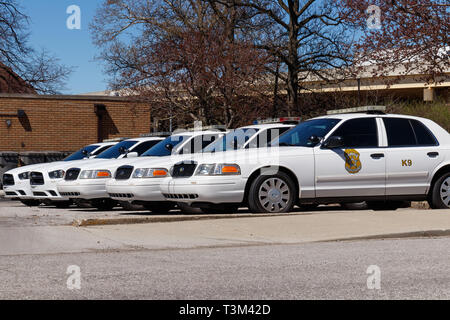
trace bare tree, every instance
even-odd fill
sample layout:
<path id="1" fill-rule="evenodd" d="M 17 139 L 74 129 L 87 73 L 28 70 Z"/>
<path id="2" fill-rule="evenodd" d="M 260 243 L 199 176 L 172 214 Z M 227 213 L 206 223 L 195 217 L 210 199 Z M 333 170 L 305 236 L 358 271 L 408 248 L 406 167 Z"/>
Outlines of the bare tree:
<path id="1" fill-rule="evenodd" d="M 16 0 L 2 0 L 0 3 L 0 63 L 10 68 L 40 93 L 55 93 L 64 86 L 65 81 L 72 71 L 72 69 L 60 64 L 58 60 L 46 51 L 36 52 L 28 43 L 28 28 L 29 18 L 22 12 L 20 7 Z"/>
<path id="2" fill-rule="evenodd" d="M 265 78 L 268 55 L 256 48 L 244 30 L 249 9 L 235 7 L 230 2 L 224 5 L 202 0 L 181 1 L 177 0 L 151 1 L 140 1 L 121 0 L 104 2 L 92 26 L 95 43 L 104 48 L 101 58 L 106 61 L 107 69 L 114 77 L 111 82 L 112 87 L 116 89 L 128 88 L 151 101 L 158 101 L 153 104 L 153 114 L 175 116 L 179 120 L 188 116 L 191 120 L 201 120 L 208 124 L 216 122 L 229 125 L 238 123 L 243 118 L 236 118 L 237 110 L 242 111 L 252 107 L 242 101 L 244 96 L 251 100 L 259 100 L 263 95 L 254 93 L 257 82 Z M 246 114 L 255 114 L 253 109 Z"/>
<path id="3" fill-rule="evenodd" d="M 341 12 L 344 19 L 358 28 L 361 35 L 354 47 L 356 55 L 359 59 L 354 65 L 362 70 L 368 66 L 375 66 L 371 69 L 372 75 L 382 75 L 394 71 L 401 74 L 406 75 L 412 72 L 422 74 L 425 81 L 438 82 L 442 80 L 445 72 L 447 72 L 450 64 L 450 49 L 448 36 L 450 31 L 449 1 L 435 0 L 345 0 Z M 380 15 L 375 18 L 379 19 L 377 28 L 370 28 L 367 23 L 369 18 L 375 14 Z M 378 12 L 368 12 L 369 5 Z"/>
<path id="4" fill-rule="evenodd" d="M 327 69 L 344 67 L 351 57 L 348 42 L 351 37 L 345 28 L 342 18 L 336 9 L 334 1 L 316 0 L 233 0 L 234 5 L 240 7 L 246 7 L 254 10 L 254 14 L 264 16 L 272 21 L 278 28 L 269 30 L 275 34 L 262 37 L 256 42 L 256 46 L 266 50 L 284 64 L 287 69 L 287 76 L 286 80 L 288 96 L 288 114 L 294 111 L 298 111 L 298 95 L 301 85 L 301 81 L 313 75 L 322 79 L 327 80 L 329 76 Z M 225 3 L 224 0 L 216 0 L 216 2 Z"/>

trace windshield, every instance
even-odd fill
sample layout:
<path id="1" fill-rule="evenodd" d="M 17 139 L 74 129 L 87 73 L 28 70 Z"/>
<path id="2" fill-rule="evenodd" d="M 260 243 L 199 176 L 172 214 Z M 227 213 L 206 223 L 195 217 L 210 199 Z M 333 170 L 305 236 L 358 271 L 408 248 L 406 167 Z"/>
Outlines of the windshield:
<path id="1" fill-rule="evenodd" d="M 144 153 L 143 152 L 142 156 L 167 156 L 171 155 L 171 150 L 175 149 L 176 146 L 185 140 L 189 138 L 189 136 L 180 136 L 176 135 L 178 136 L 170 136 L 158 143 L 154 146 Z M 169 149 L 165 146 L 170 145 L 173 147 Z"/>
<path id="2" fill-rule="evenodd" d="M 63 161 L 69 161 L 80 160 L 85 158 L 89 156 L 90 153 L 99 147 L 98 145 L 89 145 L 91 146 L 87 146 L 79 150 L 65 158 Z"/>
<path id="3" fill-rule="evenodd" d="M 129 149 L 137 143 L 137 141 L 133 141 L 127 140 L 119 143 L 101 153 L 95 158 L 100 159 L 115 159 L 117 158 L 127 150 Z"/>
<path id="4" fill-rule="evenodd" d="M 209 145 L 204 149 L 196 152 L 202 152 L 206 153 L 219 152 L 233 150 L 241 149 L 248 140 L 258 132 L 258 129 L 254 128 L 242 128 L 233 130 L 215 142 Z"/>
<path id="5" fill-rule="evenodd" d="M 293 146 L 314 147 L 318 143 L 310 141 L 310 136 L 316 136 L 320 138 L 325 137 L 330 130 L 335 127 L 338 122 L 340 122 L 340 119 L 333 119 L 325 118 L 323 119 L 319 119 L 311 120 L 303 122 L 279 137 L 278 143 L 273 143 L 273 145 L 284 146 Z"/>

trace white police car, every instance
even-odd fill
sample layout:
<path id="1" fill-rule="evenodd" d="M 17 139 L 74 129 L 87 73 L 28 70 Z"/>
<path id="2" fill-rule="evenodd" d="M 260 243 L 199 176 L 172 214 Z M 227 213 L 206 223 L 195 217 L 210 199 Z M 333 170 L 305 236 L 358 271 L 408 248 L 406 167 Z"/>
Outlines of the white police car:
<path id="1" fill-rule="evenodd" d="M 137 157 L 165 138 L 161 137 L 140 137 L 138 138 L 128 139 L 118 142 L 116 141 L 112 147 L 99 154 L 93 159 L 78 161 L 53 163 L 42 168 L 34 169 L 30 172 L 30 182 L 33 199 L 46 202 L 50 202 L 59 207 L 68 207 L 71 203 L 69 195 L 59 193 L 56 186 L 57 182 L 62 180 L 68 169 L 76 166 L 91 165 L 95 163 L 102 163 L 108 160 L 112 159 L 128 157 Z"/>
<path id="2" fill-rule="evenodd" d="M 34 199 L 32 190 L 30 184 L 30 174 L 32 171 L 44 169 L 45 167 L 60 163 L 61 164 L 66 164 L 70 162 L 83 159 L 94 158 L 101 153 L 116 143 L 117 142 L 105 142 L 88 145 L 67 157 L 62 161 L 47 163 L 41 163 L 15 168 L 6 172 L 3 177 L 4 184 L 3 188 L 5 192 L 5 198 L 18 199 L 27 206 L 36 206 L 40 204 L 39 200 Z"/>
<path id="3" fill-rule="evenodd" d="M 166 199 L 215 210 L 234 209 L 240 206 L 248 206 L 252 212 L 289 212 L 296 203 L 324 203 L 368 201 L 370 205 L 384 204 L 399 200 L 428 200 L 432 208 L 450 208 L 450 136 L 448 132 L 431 120 L 406 115 L 384 114 L 380 107 L 367 107 L 339 112 L 331 112 L 327 115 L 303 122 L 280 137 L 278 145 L 269 148 L 228 152 L 206 156 L 201 154 L 188 162 L 175 164 L 171 170 L 171 177 L 164 179 L 160 186 Z"/>
<path id="4" fill-rule="evenodd" d="M 116 169 L 130 162 L 128 158 L 127 159 L 112 160 L 105 162 L 82 165 L 68 170 L 64 180 L 58 182 L 57 187 L 59 193 L 72 199 L 79 199 L 86 200 L 99 209 L 104 210 L 109 210 L 116 206 L 117 201 L 111 199 L 106 189 L 106 184 L 113 177 L 123 177 L 132 173 L 126 168 L 121 167 L 121 171 Z M 142 155 L 145 159 L 167 157 L 171 155 L 190 154 L 195 150 L 201 149 L 224 135 L 224 132 L 217 130 L 206 130 L 202 131 L 188 131 L 175 134 L 161 141 Z M 114 199 L 124 200 L 128 197 L 114 197 Z M 160 174 L 159 171 L 153 174 Z"/>
<path id="5" fill-rule="evenodd" d="M 119 168 L 114 178 L 109 180 L 106 185 L 106 190 L 111 198 L 120 201 L 126 201 L 143 205 L 151 211 L 162 212 L 173 208 L 162 195 L 160 191 L 159 184 L 167 175 L 171 165 L 175 158 L 168 159 L 158 167 L 153 166 L 153 163 L 159 159 L 143 157 L 134 160 Z M 198 136 L 200 148 L 197 148 L 196 152 L 214 153 L 240 149 L 251 149 L 263 147 L 283 133 L 295 126 L 292 122 L 298 123 L 299 118 L 284 118 L 282 119 L 273 119 L 261 121 L 256 124 L 232 130 L 224 136 L 212 143 L 208 145 L 203 149 L 202 139 L 205 138 L 207 143 L 209 141 L 208 137 Z M 181 160 L 185 158 L 186 151 L 177 157 Z M 150 150 L 149 155 L 156 155 L 158 150 Z M 192 149 L 195 149 L 193 144 Z"/>

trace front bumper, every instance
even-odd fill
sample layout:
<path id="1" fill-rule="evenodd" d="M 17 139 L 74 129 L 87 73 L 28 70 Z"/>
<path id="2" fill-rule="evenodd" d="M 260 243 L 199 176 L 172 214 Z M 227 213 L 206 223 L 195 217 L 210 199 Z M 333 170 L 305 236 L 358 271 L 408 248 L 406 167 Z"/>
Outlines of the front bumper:
<path id="1" fill-rule="evenodd" d="M 15 184 L 10 186 L 3 186 L 3 189 L 5 193 L 5 198 L 10 199 L 16 199 L 18 198 L 22 200 L 26 200 L 33 199 L 32 192 L 29 180 L 20 180 L 16 175 L 15 178 Z"/>
<path id="2" fill-rule="evenodd" d="M 137 201 L 166 201 L 160 190 L 160 184 L 165 178 L 132 179 L 133 178 L 126 180 L 120 180 L 112 179 L 107 182 L 106 186 L 106 190 L 110 198 L 120 201 L 130 201 L 128 202 Z"/>
<path id="3" fill-rule="evenodd" d="M 165 178 L 160 184 L 160 190 L 166 200 L 186 203 L 190 205 L 197 203 L 209 203 L 213 204 L 228 203 L 241 203 L 244 199 L 246 180 L 239 176 L 214 176 L 202 177 L 194 176 L 196 177 L 184 178 Z"/>
<path id="4" fill-rule="evenodd" d="M 110 198 L 106 190 L 106 179 L 79 179 L 74 181 L 66 181 L 64 180 L 57 183 L 57 189 L 60 195 L 66 197 L 73 199 L 84 199 L 89 200 L 93 199 Z"/>
<path id="5" fill-rule="evenodd" d="M 59 201 L 68 201 L 69 199 L 70 198 L 61 196 L 57 189 L 57 183 L 62 180 L 46 180 L 44 184 L 42 185 L 31 185 L 31 190 L 33 198 L 34 199 L 44 200 Z"/>

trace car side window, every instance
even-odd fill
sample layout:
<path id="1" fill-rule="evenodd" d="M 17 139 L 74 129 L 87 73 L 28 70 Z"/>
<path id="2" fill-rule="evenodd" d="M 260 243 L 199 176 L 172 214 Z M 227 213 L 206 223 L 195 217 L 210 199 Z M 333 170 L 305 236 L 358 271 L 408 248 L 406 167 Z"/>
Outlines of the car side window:
<path id="1" fill-rule="evenodd" d="M 250 143 L 245 146 L 246 149 L 251 148 L 256 148 L 267 147 L 269 143 L 282 134 L 292 128 L 288 127 L 280 127 L 278 128 L 272 128 L 265 130 L 261 131 Z"/>
<path id="2" fill-rule="evenodd" d="M 187 143 L 186 143 L 180 151 L 179 154 L 189 154 L 193 153 L 198 152 L 213 142 L 218 138 L 218 135 L 209 134 L 205 134 L 207 135 L 196 136 L 193 138 Z"/>
<path id="3" fill-rule="evenodd" d="M 157 140 L 149 140 L 151 141 L 146 141 L 140 144 L 131 150 L 131 152 L 137 152 L 139 156 L 143 153 L 150 149 L 152 147 L 159 142 L 161 141 Z"/>
<path id="4" fill-rule="evenodd" d="M 427 127 L 422 123 L 420 121 L 411 119 L 410 121 L 411 123 L 417 139 L 417 144 L 420 146 L 433 146 L 437 145 L 437 140 Z"/>
<path id="5" fill-rule="evenodd" d="M 356 119 L 352 119 L 345 122 L 331 135 L 336 136 L 342 136 L 344 143 L 344 147 L 348 148 L 352 147 L 359 148 L 378 147 L 378 131 L 376 122 L 376 118 L 358 118 Z"/>
<path id="6" fill-rule="evenodd" d="M 437 141 L 430 131 L 420 122 L 416 120 L 412 119 L 398 118 L 383 118 L 384 123 L 388 139 L 388 145 L 393 147 L 424 146 L 436 145 Z"/>

